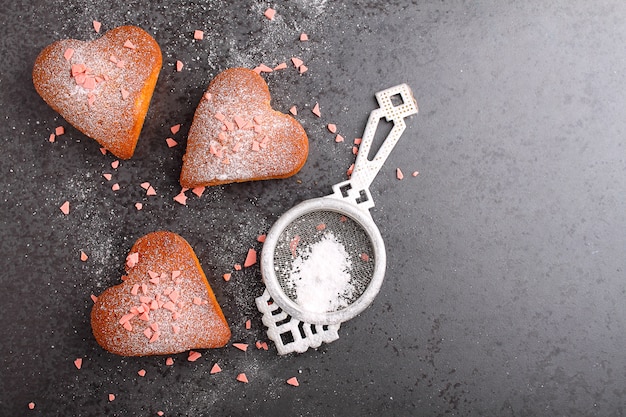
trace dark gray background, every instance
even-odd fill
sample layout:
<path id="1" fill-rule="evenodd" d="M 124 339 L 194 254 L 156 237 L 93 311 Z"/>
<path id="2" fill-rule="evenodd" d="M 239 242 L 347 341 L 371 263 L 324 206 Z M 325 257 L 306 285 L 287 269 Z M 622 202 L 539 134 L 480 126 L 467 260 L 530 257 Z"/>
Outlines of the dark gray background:
<path id="1" fill-rule="evenodd" d="M 625 306 L 624 115 L 626 4 L 620 1 L 508 1 L 446 2 L 293 0 L 276 3 L 208 0 L 181 5 L 171 1 L 6 1 L 0 12 L 0 107 L 0 228 L 2 335 L 0 345 L 0 415 L 150 416 L 162 409 L 166 415 L 333 415 L 620 416 L 626 414 Z M 90 296 L 119 281 L 124 258 L 134 241 L 150 231 L 165 229 L 180 233 L 195 249 L 232 328 L 234 343 L 267 340 L 253 301 L 262 291 L 258 266 L 237 273 L 228 284 L 220 278 L 253 247 L 261 249 L 255 238 L 298 201 L 327 194 L 353 161 L 350 140 L 361 135 L 368 113 L 376 107 L 373 93 L 401 82 L 410 83 L 421 109 L 370 189 L 377 205 L 372 212 L 388 247 L 388 271 L 381 292 L 368 310 L 342 326 L 339 340 L 303 354 L 278 357 L 271 343 L 269 352 L 229 348 L 207 351 L 193 364 L 181 353 L 173 367 L 164 367 L 165 357 L 123 358 L 106 353 L 94 342 L 89 324 Z M 293 68 L 266 76 L 276 108 L 285 112 L 295 104 L 311 142 L 310 158 L 301 172 L 291 179 L 213 187 L 184 207 L 174 202 L 187 132 L 202 92 L 218 71 L 235 66 L 276 65 L 296 55 L 310 68 L 302 77 Z M 30 75 L 34 58 L 47 45 L 62 38 L 97 39 L 90 21 L 101 20 L 103 31 L 124 24 L 136 24 L 154 35 L 163 50 L 164 64 L 135 156 L 112 171 L 113 157 L 100 155 L 97 144 L 66 124 L 35 92 Z M 171 124 L 183 123 L 175 149 L 165 146 Z M 324 126 L 334 122 L 348 142 L 337 145 Z M 123 188 L 115 194 L 100 174 L 111 171 Z M 68 129 L 53 145 L 46 138 L 60 123 Z M 149 180 L 159 195 L 148 199 L 138 184 Z M 273 23 L 261 15 L 270 4 L 278 11 Z M 73 212 L 64 217 L 58 206 L 70 199 Z M 205 41 L 192 41 L 194 29 L 205 30 Z M 315 101 L 321 103 L 322 119 L 310 114 Z M 284 383 L 292 375 L 301 381 L 297 389 Z M 215 361 L 224 369 L 219 375 L 208 374 Z M 242 371 L 251 381 L 244 385 L 234 379 Z M 186 63 L 180 74 L 173 68 L 177 58 Z M 85 359 L 79 372 L 72 363 L 77 356 Z M 299 43 L 299 33 L 308 32 L 311 42 Z M 80 249 L 90 254 L 87 263 L 79 262 Z M 402 168 L 406 179 L 397 181 L 395 168 Z M 139 200 L 145 205 L 139 213 L 132 205 Z M 251 318 L 251 331 L 242 325 Z M 108 392 L 118 397 L 109 404 Z"/>

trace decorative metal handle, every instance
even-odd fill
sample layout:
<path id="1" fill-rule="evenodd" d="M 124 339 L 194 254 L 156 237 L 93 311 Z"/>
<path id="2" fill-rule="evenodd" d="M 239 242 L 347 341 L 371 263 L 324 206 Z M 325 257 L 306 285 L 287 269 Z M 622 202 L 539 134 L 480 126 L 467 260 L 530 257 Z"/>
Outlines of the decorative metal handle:
<path id="1" fill-rule="evenodd" d="M 349 198 L 353 204 L 368 209 L 374 206 L 369 187 L 380 170 L 406 128 L 404 118 L 418 113 L 418 108 L 409 86 L 405 83 L 379 92 L 375 94 L 380 107 L 372 111 L 368 119 L 352 174 L 350 179 L 333 186 L 334 193 L 332 196 L 336 198 Z M 394 126 L 387 136 L 374 157 L 370 161 L 368 158 L 379 123 L 384 116 L 387 121 L 393 122 Z M 398 98 L 399 104 L 394 104 L 394 98 Z"/>

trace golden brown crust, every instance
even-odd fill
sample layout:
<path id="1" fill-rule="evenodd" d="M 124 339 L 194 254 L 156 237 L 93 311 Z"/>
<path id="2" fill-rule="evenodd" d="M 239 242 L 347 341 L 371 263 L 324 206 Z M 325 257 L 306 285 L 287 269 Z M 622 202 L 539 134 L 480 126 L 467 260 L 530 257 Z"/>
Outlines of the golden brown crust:
<path id="1" fill-rule="evenodd" d="M 46 102 L 72 125 L 86 135 L 94 139 L 120 159 L 128 159 L 133 155 L 146 115 L 162 64 L 161 50 L 155 40 L 141 28 L 133 26 L 123 26 L 111 30 L 98 39 L 90 42 L 68 39 L 55 42 L 44 49 L 35 60 L 33 71 L 33 82 L 37 91 Z M 97 80 L 94 86 L 79 85 L 78 78 L 72 75 L 73 65 L 82 65 L 87 69 L 86 76 Z M 73 51 L 68 55 L 67 50 Z"/>
<path id="2" fill-rule="evenodd" d="M 106 289 L 97 299 L 91 313 L 92 330 L 96 340 L 106 351 L 125 356 L 139 356 L 173 354 L 192 349 L 223 347 L 230 340 L 231 333 L 220 307 L 192 248 L 181 236 L 171 232 L 159 231 L 147 235 L 137 240 L 130 252 L 127 264 L 127 277 L 123 283 Z M 147 306 L 148 316 L 142 316 L 141 309 L 137 310 L 140 306 Z M 121 322 L 130 315 L 128 329 Z M 135 263 L 132 257 L 134 253 L 137 258 Z"/>
<path id="3" fill-rule="evenodd" d="M 245 68 L 232 68 L 224 71 L 216 76 L 210 83 L 197 108 L 189 133 L 187 146 L 180 178 L 181 186 L 189 188 L 247 181 L 286 178 L 295 174 L 302 168 L 308 156 L 308 138 L 300 123 L 290 116 L 272 109 L 270 92 L 266 83 L 262 77 L 253 71 Z"/>

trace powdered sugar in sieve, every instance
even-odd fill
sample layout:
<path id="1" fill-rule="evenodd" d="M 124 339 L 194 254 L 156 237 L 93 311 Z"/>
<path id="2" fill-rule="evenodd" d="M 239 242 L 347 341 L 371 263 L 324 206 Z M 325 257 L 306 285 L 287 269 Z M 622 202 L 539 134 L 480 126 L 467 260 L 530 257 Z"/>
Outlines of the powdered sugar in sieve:
<path id="1" fill-rule="evenodd" d="M 257 306 L 263 314 L 263 322 L 268 328 L 268 335 L 276 344 L 279 354 L 299 352 L 336 339 L 339 325 L 357 315 L 370 305 L 380 288 L 384 277 L 386 261 L 384 242 L 369 212 L 374 205 L 368 188 L 406 127 L 404 118 L 417 113 L 417 106 L 408 85 L 404 84 L 376 93 L 380 107 L 370 114 L 350 180 L 335 185 L 331 195 L 302 202 L 281 216 L 268 233 L 264 244 L 261 261 L 261 269 L 266 287 L 264 294 L 256 300 Z M 373 158 L 367 159 L 381 117 L 393 122 L 394 126 Z M 393 97 L 399 104 L 392 102 Z"/>

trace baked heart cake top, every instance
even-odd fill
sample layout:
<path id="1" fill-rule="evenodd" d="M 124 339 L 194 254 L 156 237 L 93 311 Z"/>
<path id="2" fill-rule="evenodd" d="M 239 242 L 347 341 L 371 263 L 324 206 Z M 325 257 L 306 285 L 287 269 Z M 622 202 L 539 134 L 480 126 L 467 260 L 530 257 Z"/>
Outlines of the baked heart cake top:
<path id="1" fill-rule="evenodd" d="M 44 49 L 35 60 L 33 71 L 34 86 L 43 99 L 72 125 L 86 135 L 94 139 L 120 159 L 128 159 L 133 155 L 144 121 L 162 64 L 161 50 L 155 40 L 141 28 L 133 26 L 123 26 L 111 30 L 93 42 L 68 39 L 55 42 Z"/>
<path id="2" fill-rule="evenodd" d="M 240 68 L 232 68 L 219 73 L 210 83 L 198 106 L 189 132 L 187 146 L 180 178 L 180 186 L 189 188 L 255 180 L 286 178 L 298 172 L 304 164 L 308 156 L 308 139 L 306 133 L 298 121 L 289 115 L 273 110 L 270 103 L 271 97 L 267 84 L 262 77 L 250 69 Z"/>
<path id="3" fill-rule="evenodd" d="M 231 333 L 220 307 L 192 248 L 181 236 L 171 232 L 160 231 L 151 233 L 137 240 L 126 260 L 126 276 L 121 284 L 108 288 L 97 298 L 91 313 L 92 330 L 96 340 L 106 351 L 125 356 L 137 356 L 173 354 L 192 349 L 223 347 L 230 338 Z"/>

